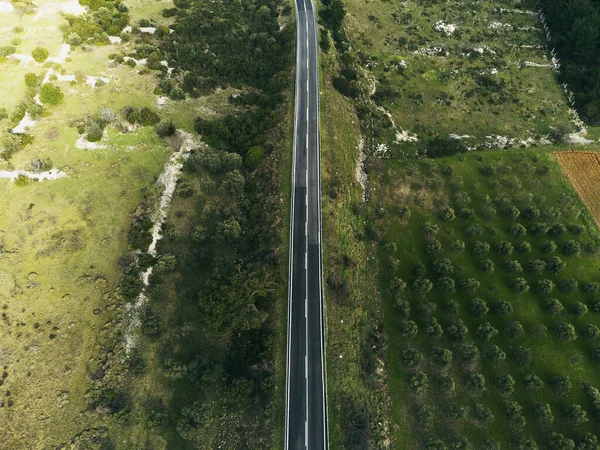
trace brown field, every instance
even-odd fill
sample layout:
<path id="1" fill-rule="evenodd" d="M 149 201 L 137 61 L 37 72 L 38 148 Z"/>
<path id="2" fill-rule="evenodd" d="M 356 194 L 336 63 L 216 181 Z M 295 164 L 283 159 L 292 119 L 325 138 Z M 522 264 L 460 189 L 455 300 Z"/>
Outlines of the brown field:
<path id="1" fill-rule="evenodd" d="M 590 211 L 597 225 L 600 227 L 600 153 L 596 152 L 577 152 L 569 151 L 567 152 L 557 152 L 556 155 L 559 163 L 579 195 Z"/>

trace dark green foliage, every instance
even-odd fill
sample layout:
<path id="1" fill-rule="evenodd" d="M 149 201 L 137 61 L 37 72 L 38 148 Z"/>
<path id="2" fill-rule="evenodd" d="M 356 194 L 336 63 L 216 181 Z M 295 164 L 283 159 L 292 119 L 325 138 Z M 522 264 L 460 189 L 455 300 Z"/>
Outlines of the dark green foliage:
<path id="1" fill-rule="evenodd" d="M 555 286 L 553 282 L 549 279 L 542 279 L 537 282 L 536 287 L 536 291 L 538 294 L 545 295 L 551 293 Z"/>
<path id="2" fill-rule="evenodd" d="M 520 253 L 527 253 L 531 252 L 531 245 L 527 242 L 520 242 L 516 247 L 516 251 Z"/>
<path id="3" fill-rule="evenodd" d="M 439 158 L 449 156 L 467 151 L 466 145 L 459 140 L 444 136 L 438 136 L 431 139 L 422 141 L 420 145 L 420 153 L 430 158 Z"/>
<path id="4" fill-rule="evenodd" d="M 408 348 L 402 352 L 401 359 L 404 365 L 408 367 L 416 367 L 421 362 L 423 358 L 422 354 L 417 351 L 416 349 L 412 348 Z"/>
<path id="5" fill-rule="evenodd" d="M 531 225 L 529 229 L 532 234 L 537 236 L 538 235 L 542 235 L 547 233 L 550 227 L 546 223 L 540 222 L 536 222 Z"/>
<path id="6" fill-rule="evenodd" d="M 478 269 L 485 273 L 494 273 L 494 266 L 493 262 L 489 259 L 486 259 L 481 261 L 478 265 Z"/>
<path id="7" fill-rule="evenodd" d="M 425 249 L 427 254 L 433 255 L 436 254 L 440 253 L 442 249 L 442 244 L 436 239 L 432 239 L 428 241 L 428 242 Z"/>
<path id="8" fill-rule="evenodd" d="M 428 378 L 426 374 L 422 372 L 418 372 L 409 378 L 409 385 L 412 391 L 417 394 L 424 393 L 428 389 L 429 383 Z"/>
<path id="9" fill-rule="evenodd" d="M 468 388 L 475 392 L 482 392 L 485 388 L 485 377 L 480 373 L 472 372 L 467 375 L 466 380 L 466 384 Z"/>
<path id="10" fill-rule="evenodd" d="M 433 266 L 433 270 L 435 274 L 442 275 L 447 275 L 453 273 L 454 269 L 452 263 L 449 259 L 445 258 L 439 258 L 434 261 Z"/>
<path id="11" fill-rule="evenodd" d="M 493 327 L 489 322 L 484 322 L 477 328 L 476 332 L 478 336 L 482 339 L 486 340 L 490 340 L 498 334 L 498 330 Z"/>
<path id="12" fill-rule="evenodd" d="M 557 325 L 556 330 L 556 335 L 559 340 L 566 341 L 572 341 L 576 339 L 577 335 L 575 329 L 573 325 L 565 322 L 562 322 Z"/>
<path id="13" fill-rule="evenodd" d="M 522 426 L 526 423 L 524 418 L 522 414 L 522 406 L 515 401 L 511 400 L 507 400 L 505 404 L 505 408 L 506 414 L 511 422 L 515 423 Z"/>
<path id="14" fill-rule="evenodd" d="M 510 355 L 511 359 L 515 365 L 519 368 L 524 368 L 528 367 L 531 363 L 533 358 L 530 350 L 522 346 L 518 346 L 518 347 L 511 351 Z"/>
<path id="15" fill-rule="evenodd" d="M 513 251 L 513 247 L 511 243 L 507 241 L 499 241 L 499 242 L 495 244 L 494 249 L 495 252 L 500 255 L 505 256 L 509 256 Z"/>
<path id="16" fill-rule="evenodd" d="M 441 325 L 439 324 L 435 318 L 434 318 L 426 325 L 425 332 L 428 337 L 432 339 L 436 339 L 442 336 L 443 332 Z"/>
<path id="17" fill-rule="evenodd" d="M 495 313 L 500 316 L 505 316 L 510 314 L 513 310 L 512 305 L 510 302 L 506 301 L 499 301 L 495 306 Z"/>
<path id="18" fill-rule="evenodd" d="M 521 438 L 518 445 L 518 450 L 539 450 L 537 444 L 533 439 L 529 438 Z"/>
<path id="19" fill-rule="evenodd" d="M 459 309 L 459 305 L 456 301 L 451 299 L 452 300 L 448 300 L 444 306 L 445 311 L 448 316 L 454 316 L 458 313 Z M 599 309 L 600 307 L 600 299 L 599 301 Z"/>
<path id="20" fill-rule="evenodd" d="M 446 206 L 441 210 L 440 214 L 440 218 L 441 220 L 446 222 L 451 221 L 455 219 L 455 214 L 454 209 L 448 206 Z"/>
<path id="21" fill-rule="evenodd" d="M 516 293 L 524 293 L 528 291 L 529 287 L 526 280 L 523 278 L 515 278 L 510 282 L 509 286 L 512 291 Z"/>
<path id="22" fill-rule="evenodd" d="M 490 249 L 490 245 L 487 242 L 483 241 L 476 241 L 473 247 L 473 254 L 477 256 L 482 256 L 488 253 Z"/>
<path id="23" fill-rule="evenodd" d="M 557 248 L 557 246 L 555 242 L 551 240 L 547 240 L 542 243 L 540 250 L 544 253 L 548 254 L 554 252 Z"/>
<path id="24" fill-rule="evenodd" d="M 465 418 L 467 414 L 467 408 L 462 405 L 456 403 L 452 403 L 454 404 L 449 405 L 446 411 L 447 416 L 451 419 L 454 420 L 460 420 Z"/>
<path id="25" fill-rule="evenodd" d="M 521 224 L 518 223 L 513 225 L 510 228 L 510 234 L 515 237 L 522 237 L 526 235 L 527 229 Z"/>
<path id="26" fill-rule="evenodd" d="M 506 353 L 500 349 L 497 345 L 493 345 L 489 347 L 484 351 L 484 355 L 492 364 L 497 364 L 506 359 Z"/>
<path id="27" fill-rule="evenodd" d="M 473 447 L 471 445 L 469 441 L 466 437 L 459 437 L 451 441 L 449 446 L 449 450 L 472 450 Z"/>
<path id="28" fill-rule="evenodd" d="M 451 294 L 455 293 L 455 283 L 453 279 L 449 277 L 441 277 L 441 278 L 437 280 L 437 286 L 443 293 L 447 294 Z"/>
<path id="29" fill-rule="evenodd" d="M 586 338 L 591 339 L 596 338 L 600 333 L 600 329 L 596 326 L 592 324 L 587 324 L 589 325 L 584 326 L 581 331 L 581 335 Z"/>
<path id="30" fill-rule="evenodd" d="M 490 408 L 478 403 L 474 406 L 472 411 L 474 419 L 478 422 L 485 425 L 492 423 L 494 420 L 494 416 Z"/>
<path id="31" fill-rule="evenodd" d="M 548 298 L 544 303 L 544 307 L 545 311 L 554 316 L 560 316 L 564 311 L 564 307 L 561 302 L 557 299 L 553 298 Z"/>
<path id="32" fill-rule="evenodd" d="M 433 361 L 443 366 L 447 366 L 452 360 L 452 353 L 449 349 L 441 348 L 443 347 L 434 346 L 432 353 Z"/>
<path id="33" fill-rule="evenodd" d="M 553 394 L 560 397 L 566 395 L 572 389 L 572 385 L 568 376 L 563 375 L 561 376 L 555 376 L 550 379 L 549 383 L 549 387 Z"/>
<path id="34" fill-rule="evenodd" d="M 466 326 L 463 321 L 459 319 L 459 320 L 453 323 L 446 328 L 446 334 L 453 339 L 460 341 L 465 339 L 468 333 L 468 330 Z"/>
<path id="35" fill-rule="evenodd" d="M 158 124 L 160 121 L 160 117 L 152 108 L 146 107 L 139 108 L 131 107 L 126 107 L 123 111 L 127 121 L 133 124 L 139 124 L 143 126 L 150 126 Z"/>
<path id="36" fill-rule="evenodd" d="M 582 291 L 587 294 L 593 294 L 597 293 L 600 289 L 600 283 L 596 282 L 587 282 L 581 285 L 581 287 Z"/>
<path id="37" fill-rule="evenodd" d="M 511 393 L 514 391 L 514 387 L 515 381 L 510 375 L 506 374 L 498 374 L 493 377 L 493 382 L 495 386 L 502 394 L 506 395 Z"/>
<path id="38" fill-rule="evenodd" d="M 535 419 L 545 425 L 551 425 L 554 421 L 554 417 L 551 409 L 549 404 L 538 402 L 534 402 L 532 410 L 532 414 Z"/>
<path id="39" fill-rule="evenodd" d="M 480 354 L 478 349 L 476 345 L 472 343 L 468 342 L 469 343 L 462 343 L 456 346 L 456 353 L 458 357 L 461 361 L 469 363 L 478 361 L 480 358 Z"/>
<path id="40" fill-rule="evenodd" d="M 569 279 L 561 280 L 559 283 L 559 289 L 563 292 L 573 292 L 577 291 L 578 287 L 578 283 L 575 279 L 571 278 L 567 278 Z"/>
<path id="41" fill-rule="evenodd" d="M 404 320 L 400 322 L 399 327 L 399 331 L 402 337 L 411 337 L 415 336 L 418 332 L 418 327 L 416 323 L 414 321 L 410 320 Z"/>
<path id="42" fill-rule="evenodd" d="M 508 324 L 503 330 L 503 334 L 508 337 L 512 339 L 515 339 L 521 337 L 524 333 L 524 329 L 521 323 L 517 321 L 513 321 Z"/>
<path id="43" fill-rule="evenodd" d="M 521 215 L 523 217 L 528 220 L 532 220 L 538 218 L 540 215 L 540 210 L 534 206 L 527 206 L 522 210 Z"/>
<path id="44" fill-rule="evenodd" d="M 567 420 L 571 425 L 576 426 L 589 421 L 586 411 L 579 405 L 575 404 L 566 407 L 564 411 L 564 415 Z"/>
<path id="45" fill-rule="evenodd" d="M 557 256 L 552 256 L 547 262 L 547 267 L 550 272 L 556 275 L 557 274 L 564 270 L 567 264 L 559 257 Z"/>
<path id="46" fill-rule="evenodd" d="M 51 83 L 44 83 L 40 90 L 40 101 L 45 104 L 56 105 L 62 102 L 64 95 L 59 87 L 55 86 Z"/>
<path id="47" fill-rule="evenodd" d="M 550 437 L 549 442 L 549 450 L 573 450 L 575 447 L 574 441 L 557 432 L 553 432 Z"/>
<path id="48" fill-rule="evenodd" d="M 447 448 L 443 441 L 439 439 L 430 439 L 425 445 L 425 450 L 447 450 Z"/>
<path id="49" fill-rule="evenodd" d="M 176 133 L 176 129 L 175 124 L 171 121 L 170 120 L 166 120 L 158 123 L 155 127 L 156 132 L 159 137 L 163 138 L 172 136 Z"/>
<path id="50" fill-rule="evenodd" d="M 411 267 L 411 271 L 412 275 L 418 278 L 423 276 L 425 273 L 426 269 L 424 264 L 420 262 L 415 264 Z"/>
<path id="51" fill-rule="evenodd" d="M 527 374 L 523 379 L 523 383 L 527 391 L 533 392 L 537 391 L 543 387 L 544 385 L 543 381 L 536 375 L 531 374 Z"/>
<path id="52" fill-rule="evenodd" d="M 588 308 L 584 303 L 580 302 L 576 302 L 571 309 L 572 314 L 578 317 L 584 316 L 588 311 Z"/>
<path id="53" fill-rule="evenodd" d="M 473 294 L 480 286 L 480 282 L 474 278 L 468 278 L 464 279 L 460 279 L 458 283 L 458 287 L 464 292 L 468 294 Z"/>
<path id="54" fill-rule="evenodd" d="M 587 433 L 579 439 L 578 439 L 577 443 L 576 450 L 600 450 L 600 445 L 598 444 L 598 440 L 596 436 L 590 433 Z"/>
<path id="55" fill-rule="evenodd" d="M 471 314 L 475 317 L 481 318 L 487 314 L 489 310 L 486 303 L 483 299 L 479 298 L 474 298 L 470 303 L 468 309 Z"/>
<path id="56" fill-rule="evenodd" d="M 515 220 L 520 216 L 520 211 L 516 206 L 512 205 L 513 206 L 509 206 L 504 210 L 503 214 L 506 218 L 510 219 Z"/>
<path id="57" fill-rule="evenodd" d="M 564 225 L 560 223 L 556 223 L 550 227 L 547 233 L 549 236 L 556 237 L 566 233 L 567 229 Z"/>
<path id="58" fill-rule="evenodd" d="M 546 263 L 543 261 L 538 259 L 534 259 L 528 261 L 525 266 L 527 272 L 539 275 L 544 271 L 546 267 Z"/>
<path id="59" fill-rule="evenodd" d="M 413 283 L 413 288 L 414 292 L 418 295 L 423 296 L 427 295 L 431 290 L 433 286 L 432 282 L 429 279 L 425 278 L 417 278 Z"/>
<path id="60" fill-rule="evenodd" d="M 401 297 L 397 297 L 395 303 L 394 302 L 394 307 L 399 316 L 406 319 L 410 317 L 410 303 L 405 299 Z"/>
<path id="61" fill-rule="evenodd" d="M 575 256 L 580 254 L 581 250 L 581 246 L 579 242 L 574 240 L 568 240 L 561 245 L 561 251 L 564 255 L 569 256 Z"/>
<path id="62" fill-rule="evenodd" d="M 508 273 L 510 274 L 521 273 L 523 270 L 519 262 L 515 260 L 512 260 L 508 259 L 504 261 L 503 266 L 503 270 Z"/>

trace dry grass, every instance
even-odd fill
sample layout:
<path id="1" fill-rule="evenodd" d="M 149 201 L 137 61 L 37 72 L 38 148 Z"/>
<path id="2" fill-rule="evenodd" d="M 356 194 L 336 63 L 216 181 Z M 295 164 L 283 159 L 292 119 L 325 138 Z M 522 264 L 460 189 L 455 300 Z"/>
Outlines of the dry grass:
<path id="1" fill-rule="evenodd" d="M 600 227 L 600 153 L 596 152 L 577 152 L 569 151 L 567 152 L 557 152 L 556 156 L 560 165 L 579 195 L 590 211 L 597 225 Z"/>

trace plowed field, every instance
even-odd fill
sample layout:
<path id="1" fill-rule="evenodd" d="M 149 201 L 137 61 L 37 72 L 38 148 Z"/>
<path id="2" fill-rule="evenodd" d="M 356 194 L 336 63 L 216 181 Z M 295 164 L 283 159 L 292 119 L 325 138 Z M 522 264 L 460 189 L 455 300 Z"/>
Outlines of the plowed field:
<path id="1" fill-rule="evenodd" d="M 582 199 L 589 209 L 597 225 L 600 227 L 600 153 L 594 152 L 570 152 L 557 152 L 556 155 L 560 165 Z"/>

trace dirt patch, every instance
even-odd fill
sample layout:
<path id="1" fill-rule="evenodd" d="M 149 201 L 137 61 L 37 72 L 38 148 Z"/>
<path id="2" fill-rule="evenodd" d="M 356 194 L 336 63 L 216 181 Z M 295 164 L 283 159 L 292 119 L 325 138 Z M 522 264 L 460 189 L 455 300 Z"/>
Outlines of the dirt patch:
<path id="1" fill-rule="evenodd" d="M 571 182 L 577 192 L 590 211 L 597 225 L 600 227 L 600 153 L 594 152 L 577 152 L 570 151 L 566 152 L 557 152 L 556 156 L 561 167 Z"/>

